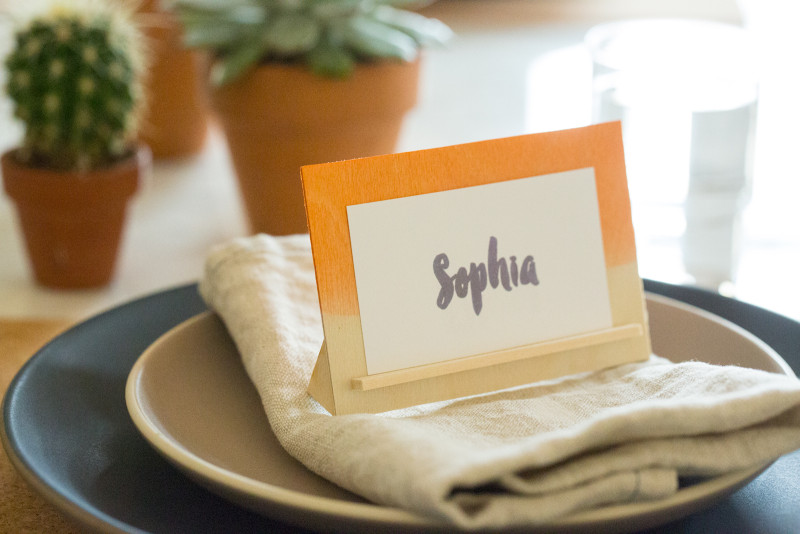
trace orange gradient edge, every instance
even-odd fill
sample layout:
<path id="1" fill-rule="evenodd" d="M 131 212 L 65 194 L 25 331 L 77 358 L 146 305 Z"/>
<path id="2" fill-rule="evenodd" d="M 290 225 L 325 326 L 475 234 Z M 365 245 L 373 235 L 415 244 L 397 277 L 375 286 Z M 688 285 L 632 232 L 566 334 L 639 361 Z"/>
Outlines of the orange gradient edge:
<path id="1" fill-rule="evenodd" d="M 527 135 L 375 157 L 306 166 L 301 170 L 321 311 L 323 315 L 358 315 L 359 311 L 346 208 L 350 205 L 429 193 L 590 167 L 594 168 L 606 264 L 607 268 L 637 263 L 620 123 L 612 122 L 567 130 Z"/>

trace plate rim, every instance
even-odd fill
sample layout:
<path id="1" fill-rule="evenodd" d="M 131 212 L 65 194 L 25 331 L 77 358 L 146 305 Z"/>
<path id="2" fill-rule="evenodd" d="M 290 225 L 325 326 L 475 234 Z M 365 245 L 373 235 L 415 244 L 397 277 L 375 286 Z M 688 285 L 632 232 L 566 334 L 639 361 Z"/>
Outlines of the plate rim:
<path id="1" fill-rule="evenodd" d="M 20 446 L 16 432 L 9 432 L 10 420 L 15 419 L 14 407 L 23 393 L 25 384 L 39 366 L 52 363 L 48 360 L 48 355 L 67 339 L 114 317 L 127 314 L 132 309 L 165 299 L 180 298 L 187 308 L 191 307 L 189 293 L 196 293 L 197 282 L 190 282 L 150 292 L 99 312 L 70 326 L 45 343 L 23 364 L 14 376 L 5 391 L 0 404 L 0 442 L 11 465 L 26 483 L 40 496 L 72 520 L 94 532 L 118 534 L 135 533 L 147 534 L 147 532 L 99 509 L 92 503 L 75 499 L 69 492 L 56 485 L 30 462 L 28 455 L 22 453 L 24 448 Z M 184 315 L 182 320 L 168 328 L 167 331 L 187 319 Z"/>
<path id="2" fill-rule="evenodd" d="M 213 310 L 207 310 L 189 318 L 165 332 L 150 344 L 133 365 L 125 386 L 125 399 L 129 414 L 141 435 L 168 461 L 194 478 L 211 482 L 237 494 L 252 498 L 267 499 L 270 503 L 309 513 L 332 515 L 337 518 L 355 521 L 366 521 L 392 527 L 457 528 L 453 524 L 424 517 L 402 509 L 370 503 L 349 502 L 328 497 L 314 495 L 256 480 L 228 470 L 194 454 L 177 441 L 167 437 L 146 416 L 137 395 L 143 368 L 164 340 L 216 315 Z M 588 527 L 599 521 L 631 521 L 642 515 L 662 513 L 675 506 L 688 506 L 697 500 L 699 508 L 706 499 L 711 499 L 721 492 L 726 496 L 747 484 L 770 466 L 773 461 L 763 465 L 717 476 L 685 488 L 666 498 L 653 501 L 617 504 L 583 511 L 540 525 L 545 528 Z M 677 299 L 650 292 L 645 292 L 646 299 L 691 313 L 722 324 L 756 345 L 780 367 L 784 374 L 796 376 L 793 370 L 780 355 L 765 342 L 737 324 L 708 311 Z M 275 500 L 269 499 L 277 493 Z M 219 492 L 212 485 L 211 490 Z"/>
<path id="3" fill-rule="evenodd" d="M 17 455 L 12 449 L 13 440 L 6 431 L 5 416 L 5 407 L 6 403 L 4 397 L 0 414 L 0 440 L 11 465 L 26 483 L 31 486 L 35 493 L 59 510 L 63 512 L 73 520 L 88 528 L 93 532 L 120 534 L 139 533 L 144 532 L 115 518 L 94 507 L 90 509 L 81 506 L 50 485 L 22 458 Z"/>
<path id="4" fill-rule="evenodd" d="M 431 524 L 423 518 L 401 509 L 386 507 L 367 502 L 363 503 L 343 501 L 325 497 L 317 496 L 255 480 L 240 474 L 230 471 L 194 454 L 178 442 L 167 438 L 146 416 L 137 395 L 137 389 L 141 380 L 143 368 L 159 343 L 176 333 L 193 327 L 195 323 L 203 322 L 217 315 L 211 310 L 207 310 L 189 318 L 158 337 L 136 361 L 131 370 L 125 388 L 125 399 L 129 414 L 135 425 L 145 439 L 166 459 L 181 469 L 187 468 L 183 460 L 187 460 L 201 471 L 190 470 L 191 474 L 201 476 L 221 485 L 226 485 L 227 479 L 233 479 L 243 487 L 228 487 L 232 490 L 240 493 L 248 488 L 268 494 L 276 493 L 276 504 L 307 510 L 293 500 L 307 501 L 321 506 L 312 510 L 316 512 L 335 514 L 343 509 L 352 511 L 356 519 L 374 520 L 373 517 L 359 516 L 367 510 L 379 508 L 385 510 L 387 515 L 396 516 L 396 520 L 408 522 L 409 526 Z M 442 527 L 448 523 L 441 523 Z"/>

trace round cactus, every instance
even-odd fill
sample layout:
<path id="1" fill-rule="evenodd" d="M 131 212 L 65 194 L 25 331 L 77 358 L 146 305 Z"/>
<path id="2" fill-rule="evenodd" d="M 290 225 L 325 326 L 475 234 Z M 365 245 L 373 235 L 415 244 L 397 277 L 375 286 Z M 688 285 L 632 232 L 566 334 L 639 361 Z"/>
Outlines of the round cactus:
<path id="1" fill-rule="evenodd" d="M 136 121 L 142 97 L 141 78 L 141 41 L 128 9 L 124 9 L 121 3 L 73 2 L 32 18 L 15 33 L 16 45 L 6 60 L 8 75 L 7 89 L 14 105 L 14 114 L 25 124 L 25 136 L 16 156 L 28 164 L 58 169 L 87 169 L 100 167 L 121 158 L 131 150 L 131 142 L 136 132 Z"/>

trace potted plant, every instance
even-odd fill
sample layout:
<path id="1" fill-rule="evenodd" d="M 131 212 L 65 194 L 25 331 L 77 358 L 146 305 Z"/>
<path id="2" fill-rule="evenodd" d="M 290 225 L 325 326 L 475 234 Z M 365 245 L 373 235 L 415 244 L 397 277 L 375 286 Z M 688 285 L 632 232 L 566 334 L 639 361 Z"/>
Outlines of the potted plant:
<path id="1" fill-rule="evenodd" d="M 210 77 L 212 102 L 225 132 L 252 231 L 276 234 L 307 232 L 299 168 L 304 165 L 394 152 L 404 115 L 416 102 L 419 68 L 418 51 L 424 45 L 444 42 L 451 34 L 449 28 L 437 20 L 393 6 L 412 3 L 406 0 L 176 0 L 171 3 L 183 24 L 187 47 L 206 49 L 211 57 Z"/>
<path id="2" fill-rule="evenodd" d="M 19 23 L 13 48 L 6 59 L 7 87 L 15 115 L 24 124 L 24 136 L 20 145 L 2 155 L 2 174 L 5 191 L 14 201 L 36 280 L 46 286 L 63 288 L 92 287 L 106 284 L 112 277 L 128 201 L 138 188 L 140 177 L 150 164 L 149 148 L 135 144 L 137 116 L 142 101 L 143 43 L 132 17 L 132 9 L 121 3 L 71 0 L 53 5 Z"/>
<path id="3" fill-rule="evenodd" d="M 148 48 L 148 67 L 144 82 L 144 86 L 147 102 L 139 131 L 139 139 L 149 146 L 155 159 L 188 157 L 197 153 L 203 148 L 207 134 L 208 112 L 203 56 L 200 52 L 186 49 L 182 42 L 182 30 L 176 16 L 162 7 L 159 0 L 139 0 L 138 8 Z"/>

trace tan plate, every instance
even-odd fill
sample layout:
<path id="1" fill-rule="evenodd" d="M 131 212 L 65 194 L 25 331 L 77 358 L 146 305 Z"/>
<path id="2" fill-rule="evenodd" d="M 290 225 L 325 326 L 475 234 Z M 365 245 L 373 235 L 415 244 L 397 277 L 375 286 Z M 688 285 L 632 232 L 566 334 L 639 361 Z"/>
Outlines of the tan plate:
<path id="1" fill-rule="evenodd" d="M 126 390 L 127 407 L 139 431 L 164 456 L 204 486 L 237 503 L 276 519 L 315 530 L 351 532 L 390 528 L 394 531 L 453 531 L 452 526 L 436 523 L 401 510 L 372 504 L 311 473 L 282 449 L 270 428 L 258 396 L 242 366 L 237 351 L 218 317 L 209 312 L 188 320 L 162 336 L 140 358 L 131 371 Z M 675 361 L 697 359 L 716 364 L 732 364 L 792 375 L 791 369 L 771 348 L 744 330 L 716 316 L 669 298 L 647 295 L 654 352 Z M 758 475 L 764 467 L 716 477 L 683 488 L 669 498 L 653 502 L 611 506 L 582 513 L 545 526 L 520 529 L 526 532 L 626 531 L 651 527 L 693 513 L 732 493 Z"/>

